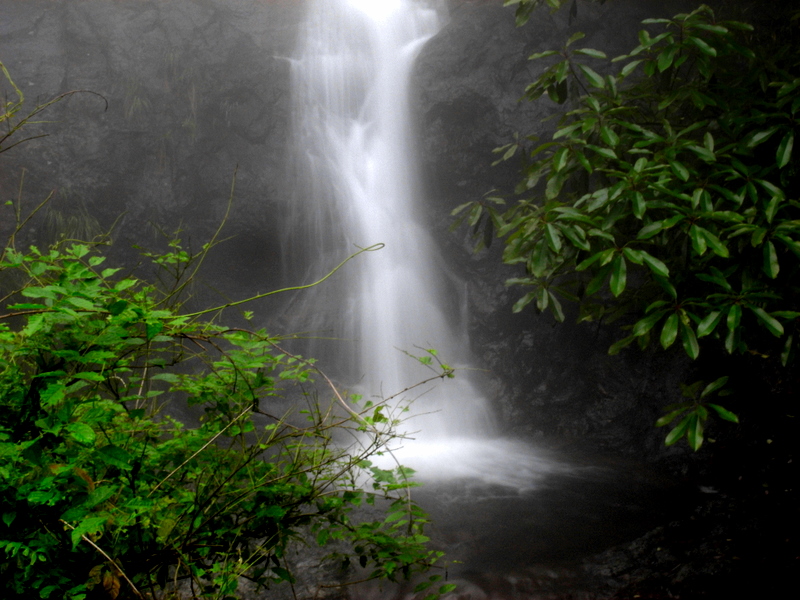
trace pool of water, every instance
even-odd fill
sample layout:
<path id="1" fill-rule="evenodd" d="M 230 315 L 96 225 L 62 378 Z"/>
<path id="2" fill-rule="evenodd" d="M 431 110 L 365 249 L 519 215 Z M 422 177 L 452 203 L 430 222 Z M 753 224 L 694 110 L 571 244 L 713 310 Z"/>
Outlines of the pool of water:
<path id="1" fill-rule="evenodd" d="M 415 498 L 431 515 L 433 522 L 429 532 L 435 545 L 446 552 L 445 570 L 437 571 L 459 587 L 448 597 L 463 600 L 526 600 L 594 598 L 604 583 L 581 568 L 584 560 L 611 547 L 638 538 L 679 511 L 686 491 L 651 468 L 633 461 L 611 458 L 571 456 L 537 452 L 541 472 L 529 486 L 504 485 L 495 478 L 457 477 L 430 481 L 415 491 Z M 351 589 L 348 595 L 354 600 L 396 600 L 413 598 L 413 583 L 389 585 L 370 582 Z M 535 467 L 523 466 L 515 469 L 529 477 Z"/>

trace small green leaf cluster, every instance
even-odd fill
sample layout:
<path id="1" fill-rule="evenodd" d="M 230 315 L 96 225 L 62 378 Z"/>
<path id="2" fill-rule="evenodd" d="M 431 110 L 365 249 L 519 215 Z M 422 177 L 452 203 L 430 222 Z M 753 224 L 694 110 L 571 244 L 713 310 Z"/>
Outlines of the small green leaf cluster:
<path id="1" fill-rule="evenodd" d="M 305 543 L 309 530 L 320 545 L 336 539 L 338 552 L 371 568 L 371 576 L 395 579 L 429 567 L 441 554 L 428 549 L 423 529 L 428 518 L 408 497 L 410 470 L 383 471 L 370 466 L 368 456 L 380 451 L 393 434 L 390 427 L 378 431 L 365 425 L 386 407 L 374 406 L 362 411 L 331 390 L 336 402 L 345 402 L 347 411 L 309 401 L 305 425 L 272 410 L 276 400 L 319 375 L 313 361 L 280 350 L 278 339 L 264 332 L 229 328 L 184 314 L 159 289 L 117 268 L 105 268 L 105 258 L 85 243 L 67 247 L 21 252 L 9 247 L 0 256 L 0 276 L 4 282 L 21 282 L 4 296 L 11 303 L 0 318 L 0 579 L 5 583 L 4 598 L 90 598 L 101 589 L 111 598 L 165 598 L 179 589 L 195 598 L 235 598 L 242 576 L 264 587 L 294 579 L 285 556 L 290 543 Z M 388 503 L 382 519 L 361 521 L 353 515 L 354 508 L 377 501 Z M 334 432 L 349 429 L 364 442 L 356 449 L 345 449 L 332 442 Z M 175 244 L 168 254 L 151 257 L 158 266 L 183 264 L 181 246 Z M 182 406 L 194 416 L 187 422 L 175 418 Z M 373 481 L 372 489 L 364 489 L 362 481 Z"/>
<path id="2" fill-rule="evenodd" d="M 485 225 L 480 244 L 491 231 L 505 240 L 503 262 L 524 266 L 525 275 L 507 281 L 530 289 L 513 307 L 518 312 L 535 300 L 538 311 L 550 310 L 558 322 L 564 319 L 560 298 L 581 303 L 579 320 L 613 320 L 630 314 L 637 316 L 627 335 L 609 349 L 612 355 L 634 342 L 644 349 L 654 340 L 665 350 L 679 341 L 686 354 L 695 360 L 703 347 L 719 347 L 729 354 L 748 353 L 779 359 L 784 366 L 791 361 L 797 346 L 800 241 L 799 162 L 793 149 L 800 108 L 800 73 L 793 42 L 759 37 L 748 24 L 719 20 L 710 8 L 705 6 L 669 19 L 647 19 L 633 50 L 609 61 L 603 51 L 573 46 L 584 36 L 575 33 L 561 50 L 535 53 L 530 59 L 552 61 L 526 89 L 525 98 L 536 101 L 545 95 L 566 108 L 551 140 L 533 145 L 518 141 L 496 150 L 504 161 L 521 154 L 526 164 L 516 192 L 521 198 L 505 209 L 494 198 L 456 208 L 468 212 L 470 223 Z"/>
<path id="3" fill-rule="evenodd" d="M 707 402 L 707 398 L 712 394 L 717 392 L 719 396 L 729 395 L 730 390 L 722 389 L 728 381 L 728 377 L 724 376 L 706 385 L 704 381 L 697 381 L 690 385 L 681 385 L 683 396 L 690 400 L 671 405 L 666 407 L 667 413 L 655 422 L 657 427 L 662 427 L 671 423 L 676 419 L 680 418 L 678 424 L 670 430 L 665 439 L 665 444 L 669 446 L 674 444 L 685 436 L 689 445 L 694 451 L 699 450 L 704 441 L 705 424 L 709 416 L 709 408 L 724 420 L 739 423 L 738 416 L 718 404 Z"/>

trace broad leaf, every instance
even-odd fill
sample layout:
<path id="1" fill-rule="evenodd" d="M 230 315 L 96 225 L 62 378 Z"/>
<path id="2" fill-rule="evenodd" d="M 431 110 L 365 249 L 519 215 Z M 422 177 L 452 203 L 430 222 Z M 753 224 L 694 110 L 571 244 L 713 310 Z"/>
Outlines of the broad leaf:
<path id="1" fill-rule="evenodd" d="M 790 161 L 792 153 L 794 140 L 794 131 L 789 131 L 783 138 L 780 143 L 776 153 L 776 158 L 779 169 L 785 167 Z"/>
<path id="2" fill-rule="evenodd" d="M 738 423 L 740 422 L 738 416 L 732 412 L 719 405 L 711 403 L 709 403 L 706 405 L 716 411 L 721 418 L 727 421 Z"/>
<path id="3" fill-rule="evenodd" d="M 784 330 L 782 324 L 763 309 L 755 306 L 748 306 L 748 307 L 772 334 L 778 337 L 783 336 Z"/>
<path id="4" fill-rule="evenodd" d="M 618 254 L 612 264 L 612 268 L 610 280 L 610 288 L 614 296 L 617 297 L 623 292 L 626 286 L 626 279 L 627 269 L 626 262 L 622 254 Z"/>
<path id="5" fill-rule="evenodd" d="M 678 330 L 679 317 L 677 313 L 672 313 L 667 319 L 662 329 L 660 337 L 660 342 L 663 348 L 666 349 L 670 347 L 677 338 Z"/>
<path id="6" fill-rule="evenodd" d="M 680 334 L 684 349 L 690 358 L 695 359 L 699 356 L 700 350 L 696 335 L 691 326 L 681 322 L 680 325 Z"/>

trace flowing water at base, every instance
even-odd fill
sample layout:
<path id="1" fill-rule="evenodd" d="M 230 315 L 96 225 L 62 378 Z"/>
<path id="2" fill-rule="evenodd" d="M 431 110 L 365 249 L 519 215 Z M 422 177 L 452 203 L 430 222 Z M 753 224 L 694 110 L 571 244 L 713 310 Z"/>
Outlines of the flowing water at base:
<path id="1" fill-rule="evenodd" d="M 571 455 L 566 461 L 568 469 L 552 469 L 553 459 L 543 458 L 547 471 L 537 479 L 536 487 L 520 490 L 475 479 L 432 482 L 415 491 L 415 499 L 431 514 L 432 524 L 428 533 L 436 547 L 446 551 L 444 570 L 434 570 L 426 575 L 439 574 L 459 587 L 447 599 L 473 600 L 586 600 L 606 597 L 614 592 L 606 588 L 611 570 L 586 570 L 585 561 L 613 546 L 634 540 L 688 507 L 686 489 L 675 486 L 673 481 L 633 461 Z M 413 594 L 415 582 L 392 584 L 373 582 L 357 585 L 346 591 L 349 600 L 399 600 L 422 599 L 426 593 Z"/>

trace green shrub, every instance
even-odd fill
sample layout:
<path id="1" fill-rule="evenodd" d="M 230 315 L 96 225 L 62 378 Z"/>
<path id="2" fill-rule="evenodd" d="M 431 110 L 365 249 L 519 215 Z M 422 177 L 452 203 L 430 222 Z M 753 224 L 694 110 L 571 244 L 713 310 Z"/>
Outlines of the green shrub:
<path id="1" fill-rule="evenodd" d="M 277 337 L 201 318 L 219 309 L 187 314 L 177 299 L 197 268 L 176 239 L 165 254 L 148 254 L 156 266 L 176 276 L 167 292 L 111 266 L 91 243 L 67 243 L 45 250 L 17 251 L 15 238 L 27 220 L 20 206 L 12 205 L 17 227 L 0 255 L 0 299 L 6 307 L 0 314 L 0 577 L 4 599 L 57 598 L 237 598 L 242 577 L 264 587 L 295 580 L 285 555 L 291 543 L 331 545 L 331 554 L 345 566 L 353 561 L 368 569 L 367 576 L 396 579 L 429 567 L 441 554 L 426 548 L 426 516 L 410 499 L 407 469 L 382 470 L 371 465 L 368 457 L 383 451 L 395 424 L 385 405 L 362 405 L 342 395 L 311 361 L 282 350 Z M 11 123 L 23 99 L 6 104 L 4 118 L 12 135 L 26 119 Z M 291 416 L 280 411 L 290 397 L 302 398 L 304 410 Z M 315 377 L 327 387 L 309 393 Z M 333 440 L 351 439 L 347 447 Z"/>

